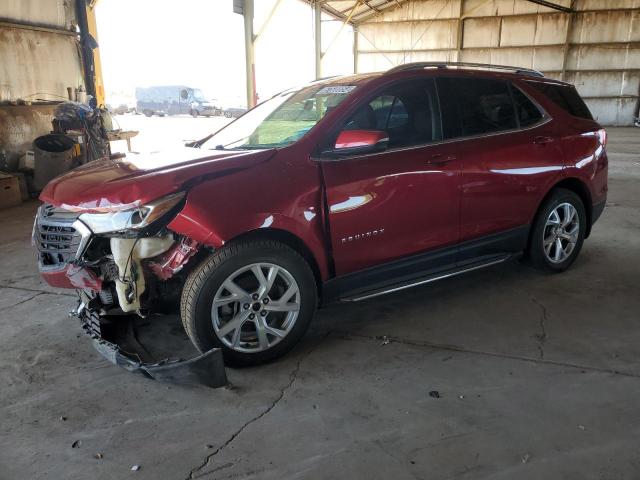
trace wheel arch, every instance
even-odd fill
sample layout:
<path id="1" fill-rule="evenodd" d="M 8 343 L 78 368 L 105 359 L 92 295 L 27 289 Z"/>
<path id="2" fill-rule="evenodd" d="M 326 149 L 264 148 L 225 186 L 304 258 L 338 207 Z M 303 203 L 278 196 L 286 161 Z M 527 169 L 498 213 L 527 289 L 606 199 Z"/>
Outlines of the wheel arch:
<path id="1" fill-rule="evenodd" d="M 564 178 L 553 185 L 544 196 L 539 203 L 531 224 L 533 225 L 537 219 L 540 211 L 542 207 L 555 190 L 562 188 L 576 193 L 581 199 L 585 207 L 587 218 L 587 223 L 585 235 L 585 239 L 588 238 L 591 231 L 593 210 L 592 197 L 588 187 L 583 181 L 575 177 L 567 177 L 569 178 Z M 530 241 L 530 237 L 527 246 L 528 247 Z"/>
<path id="2" fill-rule="evenodd" d="M 271 240 L 283 243 L 294 250 L 303 257 L 311 269 L 315 280 L 318 294 L 318 298 L 321 298 L 323 281 L 321 271 L 318 263 L 312 251 L 301 238 L 287 230 L 276 228 L 260 228 L 245 232 L 231 239 L 226 243 L 238 241 L 255 240 Z"/>

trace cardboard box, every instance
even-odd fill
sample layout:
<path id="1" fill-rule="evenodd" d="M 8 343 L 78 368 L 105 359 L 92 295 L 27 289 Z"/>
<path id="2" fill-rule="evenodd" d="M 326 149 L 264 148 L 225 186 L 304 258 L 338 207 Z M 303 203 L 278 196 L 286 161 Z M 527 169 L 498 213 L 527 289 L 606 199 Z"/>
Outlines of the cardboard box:
<path id="1" fill-rule="evenodd" d="M 22 201 L 19 180 L 16 176 L 4 172 L 0 172 L 0 209 L 20 205 Z"/>

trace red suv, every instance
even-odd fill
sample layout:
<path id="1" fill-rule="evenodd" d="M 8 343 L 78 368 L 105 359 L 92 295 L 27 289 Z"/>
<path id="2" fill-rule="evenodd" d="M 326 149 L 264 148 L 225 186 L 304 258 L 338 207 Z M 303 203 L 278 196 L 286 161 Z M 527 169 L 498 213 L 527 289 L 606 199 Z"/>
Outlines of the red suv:
<path id="1" fill-rule="evenodd" d="M 400 66 L 386 72 L 325 79 L 275 95 L 216 133 L 181 150 L 93 162 L 53 180 L 42 193 L 34 233 L 42 276 L 52 286 L 77 289 L 81 295 L 80 313 L 94 320 L 124 311 L 145 315 L 174 295 L 188 336 L 201 352 L 220 346 L 227 362 L 253 365 L 284 354 L 303 336 L 318 305 L 333 300 L 359 301 L 499 263 L 523 252 L 534 266 L 552 272 L 562 272 L 572 264 L 604 207 L 607 191 L 606 135 L 572 85 L 546 78 L 537 71 L 490 65 L 416 63 Z"/>

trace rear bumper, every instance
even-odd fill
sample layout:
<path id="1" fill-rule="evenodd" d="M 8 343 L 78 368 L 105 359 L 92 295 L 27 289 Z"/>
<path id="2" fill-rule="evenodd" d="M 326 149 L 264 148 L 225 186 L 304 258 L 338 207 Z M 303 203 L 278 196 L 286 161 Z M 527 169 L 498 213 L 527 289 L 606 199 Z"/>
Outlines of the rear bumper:
<path id="1" fill-rule="evenodd" d="M 606 200 L 594 205 L 593 204 L 592 213 L 592 226 L 599 219 L 603 212 L 605 207 L 606 201 Z"/>

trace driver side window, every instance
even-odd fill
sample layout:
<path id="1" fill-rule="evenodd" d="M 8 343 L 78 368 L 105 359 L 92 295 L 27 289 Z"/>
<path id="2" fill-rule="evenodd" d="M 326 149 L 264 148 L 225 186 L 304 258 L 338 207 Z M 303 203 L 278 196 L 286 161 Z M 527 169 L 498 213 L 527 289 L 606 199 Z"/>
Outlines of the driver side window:
<path id="1" fill-rule="evenodd" d="M 440 140 L 441 136 L 437 103 L 434 85 L 432 80 L 419 79 L 401 83 L 389 87 L 369 102 L 358 109 L 346 122 L 343 130 L 374 130 L 386 132 L 389 137 L 389 148 L 398 148 L 429 143 Z"/>

